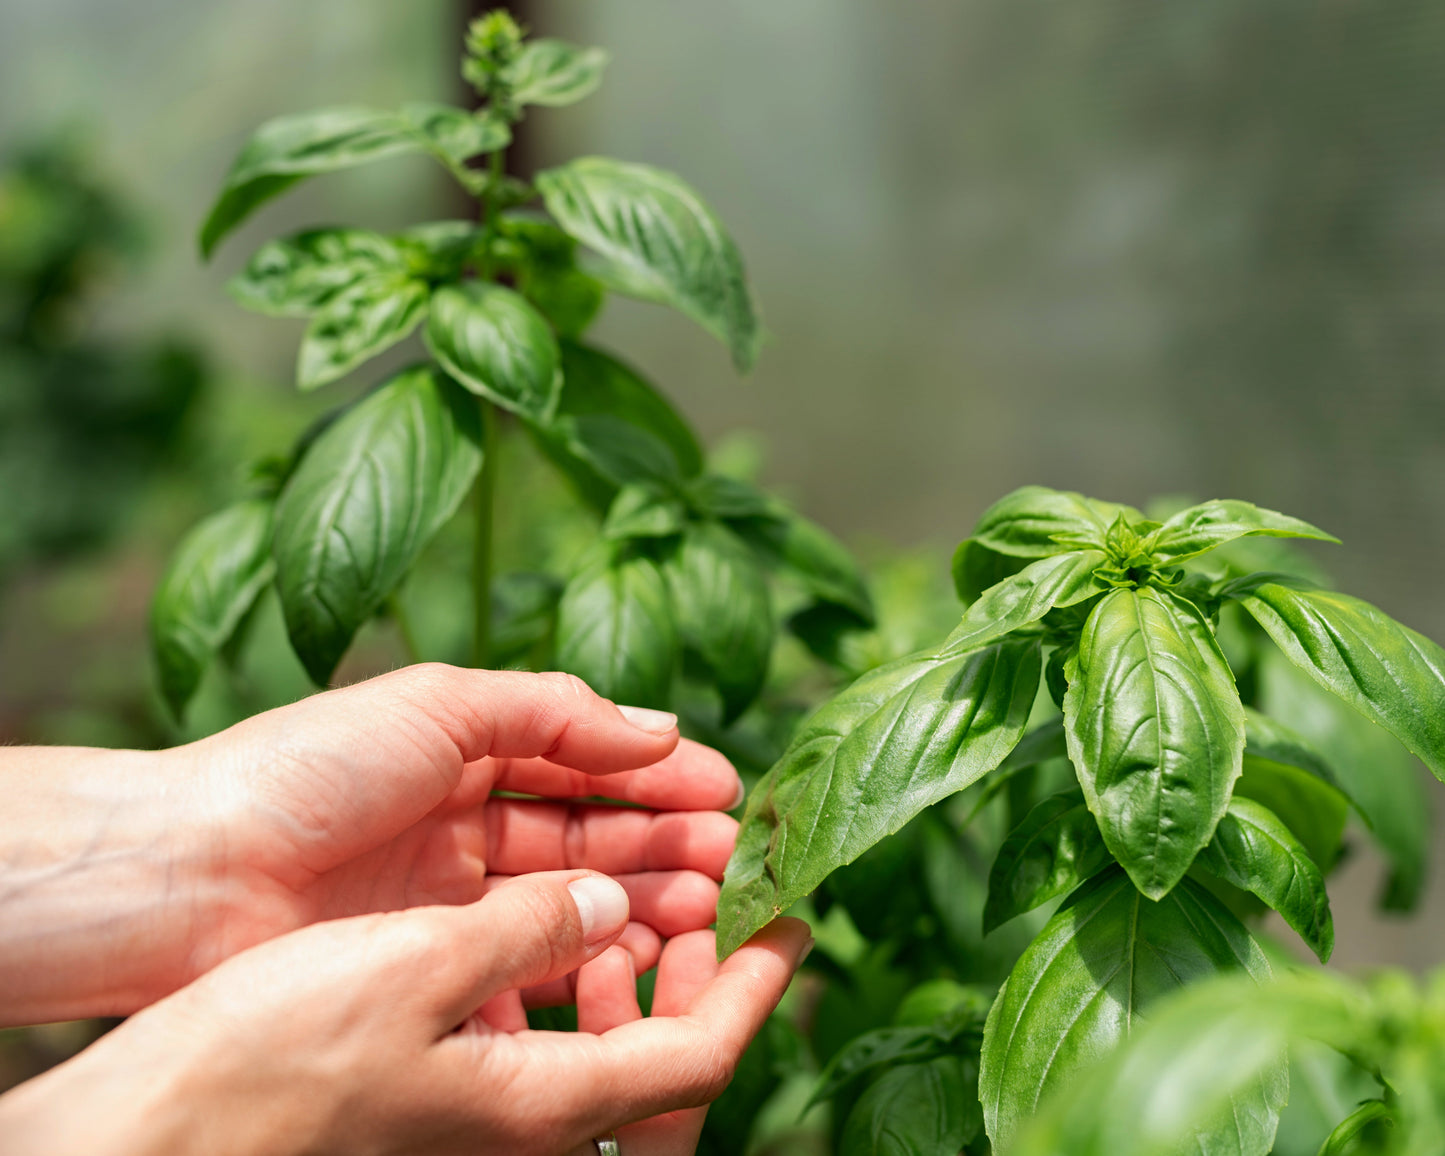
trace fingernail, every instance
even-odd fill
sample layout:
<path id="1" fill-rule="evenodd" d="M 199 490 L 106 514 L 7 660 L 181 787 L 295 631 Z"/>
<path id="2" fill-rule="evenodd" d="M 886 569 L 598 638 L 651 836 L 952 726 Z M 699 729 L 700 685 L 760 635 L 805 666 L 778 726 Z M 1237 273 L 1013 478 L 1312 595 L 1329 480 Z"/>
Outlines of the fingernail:
<path id="1" fill-rule="evenodd" d="M 629 902 L 626 892 L 617 882 L 605 876 L 584 876 L 567 885 L 578 910 L 584 942 L 589 944 L 610 934 L 626 923 L 629 912 Z"/>
<path id="2" fill-rule="evenodd" d="M 733 801 L 726 810 L 734 810 L 743 803 L 746 795 L 746 788 L 741 778 L 739 778 L 735 795 Z"/>
<path id="3" fill-rule="evenodd" d="M 650 734 L 659 735 L 666 734 L 677 727 L 677 716 L 672 713 L 650 709 L 624 705 L 620 705 L 616 708 L 631 725 Z"/>
<path id="4" fill-rule="evenodd" d="M 814 938 L 810 937 L 799 955 L 796 966 L 801 967 L 813 950 L 816 942 Z"/>

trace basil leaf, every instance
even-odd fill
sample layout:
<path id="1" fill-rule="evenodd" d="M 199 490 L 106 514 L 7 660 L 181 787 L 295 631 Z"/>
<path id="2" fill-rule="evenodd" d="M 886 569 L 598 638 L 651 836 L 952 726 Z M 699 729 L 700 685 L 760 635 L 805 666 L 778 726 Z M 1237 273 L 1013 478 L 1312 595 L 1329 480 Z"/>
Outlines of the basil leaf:
<path id="1" fill-rule="evenodd" d="M 839 1156 L 936 1156 L 941 1153 L 956 1153 L 979 1132 L 979 1114 L 967 1065 L 959 1057 L 945 1056 L 923 1063 L 906 1065 L 886 1072 L 863 1093 L 845 1121 L 839 1145 Z"/>
<path id="2" fill-rule="evenodd" d="M 876 621 L 872 600 L 855 559 L 838 540 L 816 523 L 774 501 L 772 514 L 764 517 L 735 519 L 731 523 L 735 530 L 767 559 L 792 571 L 816 598 L 846 608 L 866 626 L 872 626 Z"/>
<path id="3" fill-rule="evenodd" d="M 405 230 L 394 238 L 398 248 L 403 251 L 412 274 L 433 282 L 459 279 L 468 260 L 472 258 L 485 232 L 477 225 L 467 220 L 441 220 L 417 225 Z"/>
<path id="4" fill-rule="evenodd" d="M 385 272 L 365 277 L 327 302 L 311 319 L 297 355 L 297 385 L 304 390 L 313 389 L 340 378 L 374 356 L 407 337 L 423 318 L 429 301 L 426 285 L 401 273 Z"/>
<path id="5" fill-rule="evenodd" d="M 692 478 L 702 469 L 702 452 L 693 431 L 660 393 L 626 365 L 593 348 L 565 340 L 561 344 L 562 391 L 555 421 L 545 425 L 529 424 L 529 431 L 546 456 L 569 478 L 582 497 L 600 511 L 606 511 L 618 490 L 617 468 L 606 463 L 615 456 L 612 435 L 624 424 L 660 443 L 674 463 L 673 473 Z M 589 423 L 580 419 L 602 417 L 602 423 Z"/>
<path id="6" fill-rule="evenodd" d="M 1121 869 L 1112 868 L 1082 886 L 1058 911 L 1020 957 L 998 995 L 985 1026 L 979 1088 L 988 1132 L 996 1150 L 1006 1151 L 1043 1099 L 1085 1074 L 1127 1038 L 1151 1003 L 1192 982 L 1240 968 L 1259 981 L 1271 976 L 1267 959 L 1241 923 L 1201 886 L 1187 879 L 1159 902 L 1141 896 Z M 1274 1063 L 1262 1087 L 1235 1090 L 1230 1129 L 1238 1128 L 1237 1138 L 1225 1133 L 1200 1138 L 1200 1152 L 1259 1155 L 1270 1150 L 1287 1086 L 1283 1063 Z"/>
<path id="7" fill-rule="evenodd" d="M 683 642 L 697 652 L 711 672 L 723 700 L 722 725 L 731 724 L 757 696 L 765 680 L 776 631 L 766 583 L 752 552 L 728 529 L 716 521 L 688 525 L 679 548 L 665 566 Z"/>
<path id="8" fill-rule="evenodd" d="M 848 1041 L 825 1065 L 803 1110 L 805 1112 L 815 1104 L 835 1097 L 890 1065 L 930 1059 L 950 1051 L 950 1041 L 940 1034 L 932 1024 L 918 1026 L 893 1026 L 868 1031 Z"/>
<path id="9" fill-rule="evenodd" d="M 547 320 L 562 338 L 578 338 L 595 319 L 605 300 L 606 287 L 595 278 L 575 268 L 538 267 L 528 271 L 519 279 L 519 287 L 525 297 Z"/>
<path id="10" fill-rule="evenodd" d="M 518 661 L 546 641 L 553 633 L 563 584 L 550 574 L 532 572 L 514 572 L 497 575 L 491 587 L 491 654 L 499 668 Z M 530 669 L 546 669 L 546 666 L 534 666 Z"/>
<path id="11" fill-rule="evenodd" d="M 540 38 L 526 41 L 517 56 L 503 72 L 503 79 L 511 88 L 512 99 L 519 105 L 563 106 L 572 104 L 591 94 L 600 84 L 609 56 L 603 49 L 593 47 L 583 48 L 555 39 Z"/>
<path id="12" fill-rule="evenodd" d="M 1100 600 L 1087 620 L 1076 652 L 1066 666 L 1069 688 L 1063 704 L 1069 751 L 1091 811 L 1097 816 L 1106 845 L 1143 893 L 1156 900 L 1170 891 L 1212 836 L 1242 769 L 1244 715 L 1231 673 L 1207 624 L 1194 606 L 1162 590 L 1117 589 Z"/>
<path id="13" fill-rule="evenodd" d="M 955 654 L 987 643 L 1041 619 L 1052 610 L 1077 604 L 1109 588 L 1093 576 L 1108 560 L 1101 551 L 1088 550 L 1054 555 L 1038 560 L 983 592 L 966 610 L 960 623 L 943 643 L 940 653 Z"/>
<path id="14" fill-rule="evenodd" d="M 1080 791 L 1067 791 L 1044 799 L 1033 807 L 1002 843 L 989 875 L 983 926 L 985 935 L 1011 919 L 1077 887 L 1113 861 Z"/>
<path id="15" fill-rule="evenodd" d="M 1445 650 L 1362 600 L 1332 591 L 1299 588 L 1286 576 L 1255 575 L 1225 586 L 1220 596 L 1237 599 L 1273 639 L 1286 656 L 1317 683 L 1390 732 L 1445 782 Z"/>
<path id="16" fill-rule="evenodd" d="M 967 606 L 977 600 L 984 591 L 1017 573 L 1025 565 L 1019 557 L 1000 553 L 969 537 L 959 544 L 953 556 L 951 569 L 955 589 L 960 600 Z"/>
<path id="17" fill-rule="evenodd" d="M 1410 910 L 1417 903 L 1425 878 L 1430 846 L 1430 807 L 1418 762 L 1388 732 L 1322 687 L 1277 649 L 1264 649 L 1259 666 L 1260 701 L 1270 715 L 1314 736 L 1314 740 L 1331 753 L 1330 769 L 1371 830 L 1371 835 L 1391 865 L 1382 904 L 1387 910 Z M 1271 797 L 1264 800 L 1282 815 L 1286 814 Z M 1294 828 L 1303 840 L 1304 831 Z"/>
<path id="18" fill-rule="evenodd" d="M 178 720 L 197 688 L 207 666 L 225 646 L 275 572 L 271 554 L 272 505 L 269 501 L 252 500 L 235 504 L 203 520 L 183 538 L 161 578 L 151 609 L 150 636 L 163 697 Z"/>
<path id="19" fill-rule="evenodd" d="M 392 241 L 379 234 L 363 230 L 318 229 L 265 243 L 253 256 L 243 271 L 227 282 L 230 293 L 244 307 L 275 316 L 308 316 L 362 279 L 384 269 L 403 269 L 403 253 Z"/>
<path id="20" fill-rule="evenodd" d="M 895 832 L 926 807 L 970 785 L 998 766 L 1021 738 L 1038 688 L 1041 649 L 1036 639 L 1013 639 L 946 660 L 932 654 L 915 655 L 872 670 L 825 704 L 802 725 L 781 758 L 751 793 L 719 902 L 719 954 L 724 957 L 793 902 L 810 892 L 834 869 L 853 860 L 884 837 Z"/>
<path id="21" fill-rule="evenodd" d="M 459 391 L 428 366 L 406 369 L 327 427 L 308 448 L 281 495 L 277 509 L 274 547 L 278 586 L 290 640 L 314 682 L 325 685 L 358 628 L 372 616 L 405 575 L 425 545 L 459 505 L 482 464 L 476 410 Z"/>
<path id="22" fill-rule="evenodd" d="M 1275 813 L 1251 799 L 1234 798 L 1215 831 L 1214 837 L 1199 857 L 1199 865 L 1223 881 L 1251 893 L 1275 910 L 1305 941 L 1323 964 L 1332 952 L 1334 936 L 1330 907 L 1322 872 L 1301 843 Z"/>
<path id="23" fill-rule="evenodd" d="M 1273 811 L 1305 847 L 1311 857 L 1325 873 L 1334 866 L 1341 851 L 1343 832 L 1353 800 L 1332 767 L 1298 734 L 1281 723 L 1246 707 L 1246 745 L 1242 775 L 1234 787 L 1233 797 L 1253 799 Z M 1372 820 L 1360 812 L 1368 827 Z M 1399 752 L 1413 767 L 1413 760 Z M 1360 718 L 1361 725 L 1374 727 Z"/>
<path id="24" fill-rule="evenodd" d="M 1058 491 L 1039 486 L 1025 486 L 1007 495 L 984 512 L 974 530 L 973 539 L 986 548 L 1005 555 L 1028 557 L 1042 557 L 1083 547 L 1104 550 L 1110 526 L 1122 515 L 1129 520 L 1142 521 L 1144 515 L 1131 507 L 1095 500 L 1078 493 Z M 1070 535 L 1076 540 L 1066 545 L 1055 540 L 1055 535 Z"/>
<path id="25" fill-rule="evenodd" d="M 685 494 L 692 507 L 701 515 L 730 520 L 742 518 L 769 516 L 777 512 L 778 503 L 767 494 L 748 482 L 724 475 L 707 473 L 692 479 L 685 489 Z"/>
<path id="26" fill-rule="evenodd" d="M 629 484 L 620 489 L 608 512 L 601 531 L 605 539 L 620 540 L 630 538 L 665 537 L 681 533 L 686 523 L 686 511 L 679 499 L 639 484 Z"/>
<path id="27" fill-rule="evenodd" d="M 339 107 L 280 117 L 263 124 L 251 137 L 229 170 L 220 195 L 201 230 L 199 242 L 202 255 L 208 258 L 220 241 L 261 205 L 308 176 L 332 172 L 403 153 L 428 152 L 456 165 L 473 156 L 505 147 L 511 137 L 505 123 L 442 105 L 406 105 L 400 112 L 354 107 Z"/>
<path id="28" fill-rule="evenodd" d="M 1149 546 L 1163 561 L 1176 562 L 1202 554 L 1222 544 L 1250 536 L 1304 538 L 1338 543 L 1338 539 L 1301 520 L 1238 500 L 1214 500 L 1185 509 L 1167 520 L 1149 539 Z"/>
<path id="29" fill-rule="evenodd" d="M 558 344 L 545 320 L 518 294 L 502 286 L 476 281 L 440 287 L 434 295 L 425 337 L 428 348 L 447 372 L 464 387 L 505 409 L 536 421 L 548 421 L 555 407 L 562 382 Z"/>
<path id="30" fill-rule="evenodd" d="M 579 676 L 602 696 L 624 704 L 660 708 L 668 707 L 679 644 L 676 625 L 666 582 L 659 568 L 650 558 L 627 547 L 609 545 L 590 553 L 566 586 L 559 604 L 557 626 L 557 667 Z"/>
<path id="31" fill-rule="evenodd" d="M 677 176 L 654 168 L 597 157 L 586 157 L 538 174 L 536 182 L 548 210 L 568 233 L 601 256 L 605 264 L 594 271 L 611 289 L 677 308 L 728 345 L 739 371 L 751 370 L 761 337 L 740 253 L 711 209 Z"/>

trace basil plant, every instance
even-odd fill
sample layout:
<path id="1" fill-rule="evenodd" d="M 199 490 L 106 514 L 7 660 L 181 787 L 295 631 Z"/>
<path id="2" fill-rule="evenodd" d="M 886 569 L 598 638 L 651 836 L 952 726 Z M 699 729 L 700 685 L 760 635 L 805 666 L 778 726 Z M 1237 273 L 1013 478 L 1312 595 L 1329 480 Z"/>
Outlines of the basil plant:
<path id="1" fill-rule="evenodd" d="M 415 332 L 431 357 L 388 378 L 311 429 L 260 492 L 206 519 L 181 543 L 153 601 L 152 634 L 163 694 L 178 715 L 266 588 L 277 589 L 290 642 L 314 682 L 326 684 L 363 623 L 396 609 L 395 594 L 427 544 L 471 496 L 475 524 L 470 603 L 455 607 L 458 621 L 472 620 L 472 661 L 479 666 L 528 665 L 572 671 L 618 702 L 668 707 L 683 672 L 713 688 L 717 722 L 727 726 L 754 701 L 766 678 L 779 622 L 770 588 L 779 572 L 802 591 L 802 614 L 825 607 L 861 627 L 872 623 L 873 609 L 853 559 L 828 533 L 751 484 L 708 472 L 696 434 L 648 380 L 584 336 L 610 292 L 671 306 L 723 341 L 740 372 L 753 367 L 761 331 L 739 250 L 712 210 L 683 180 L 657 168 L 593 156 L 542 171 L 529 183 L 507 174 L 505 156 L 514 128 L 530 106 L 566 106 L 592 93 L 603 77 L 605 53 L 549 39 L 527 39 L 509 15 L 495 11 L 469 26 L 462 72 L 479 96 L 479 110 L 416 102 L 397 109 L 340 107 L 281 117 L 261 126 L 241 150 L 199 235 L 207 257 L 253 212 L 306 178 L 409 153 L 436 161 L 479 204 L 476 220 L 433 220 L 391 235 L 358 228 L 314 228 L 264 244 L 229 285 L 241 305 L 270 315 L 309 318 L 297 359 L 296 385 L 310 391 L 338 381 Z M 494 574 L 493 522 L 498 430 L 504 423 L 524 431 L 602 520 L 595 542 L 568 575 Z"/>
<path id="2" fill-rule="evenodd" d="M 1413 760 L 1372 762 L 1315 720 L 1342 713 L 1390 744 L 1396 740 L 1445 779 L 1445 650 L 1366 603 L 1328 588 L 1303 565 L 1270 566 L 1286 538 L 1335 541 L 1308 523 L 1240 501 L 1205 501 L 1157 521 L 1125 505 L 1029 486 L 991 506 L 954 556 L 954 581 L 967 609 L 942 642 L 867 672 L 811 715 L 750 797 L 719 905 L 721 955 L 813 890 L 837 894 L 843 866 L 888 847 L 942 807 L 963 822 L 1003 794 L 1019 802 L 986 870 L 985 933 L 1056 902 L 1016 958 L 987 1010 L 960 995 L 933 1023 L 880 1027 L 835 1052 L 817 1087 L 823 1098 L 851 1088 L 841 1151 L 1008 1152 L 1040 1103 L 1089 1072 L 1136 1030 L 1159 998 L 1208 977 L 1237 971 L 1262 982 L 1272 973 L 1264 945 L 1245 922 L 1273 909 L 1322 962 L 1331 954 L 1333 931 L 1325 878 L 1340 856 L 1347 812 L 1354 807 L 1392 855 L 1396 907 L 1417 887 L 1419 852 L 1392 813 L 1412 805 Z M 1289 1083 L 1281 1055 L 1271 1049 L 1190 1134 L 1189 1152 L 1257 1156 L 1270 1152 Z M 968 886 L 967 866 L 929 875 L 935 895 Z M 1067 778 L 1037 774 L 1046 763 L 1066 768 Z"/>

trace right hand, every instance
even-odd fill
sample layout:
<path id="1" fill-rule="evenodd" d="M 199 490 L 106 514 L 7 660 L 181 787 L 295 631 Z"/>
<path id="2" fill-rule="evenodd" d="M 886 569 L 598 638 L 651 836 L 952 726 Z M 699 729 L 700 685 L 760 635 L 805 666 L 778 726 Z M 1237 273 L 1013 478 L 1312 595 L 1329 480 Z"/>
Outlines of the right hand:
<path id="1" fill-rule="evenodd" d="M 426 907 L 319 923 L 239 953 L 182 990 L 136 1015 L 77 1057 L 0 1099 L 0 1125 L 8 1153 L 245 1156 L 297 1153 L 552 1156 L 595 1152 L 590 1139 L 618 1128 L 626 1156 L 677 1156 L 694 1150 L 701 1114 L 666 1115 L 706 1104 L 725 1088 L 744 1049 L 779 1001 L 809 941 L 805 923 L 777 919 L 719 966 L 711 960 L 711 932 L 685 934 L 670 941 L 660 967 L 653 1017 L 638 1019 L 626 952 L 609 952 L 628 923 L 627 893 L 605 876 L 576 870 L 520 876 L 466 906 Z M 517 991 L 557 981 L 578 968 L 579 1033 L 516 1030 Z"/>

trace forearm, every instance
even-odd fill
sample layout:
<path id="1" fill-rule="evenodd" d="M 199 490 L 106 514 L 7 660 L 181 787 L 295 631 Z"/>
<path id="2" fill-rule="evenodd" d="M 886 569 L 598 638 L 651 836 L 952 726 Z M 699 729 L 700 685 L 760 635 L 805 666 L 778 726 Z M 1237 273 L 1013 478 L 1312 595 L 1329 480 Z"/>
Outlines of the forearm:
<path id="1" fill-rule="evenodd" d="M 206 862 L 213 856 L 203 812 L 182 761 L 163 753 L 32 747 L 0 749 L 0 957 L 0 1024 L 30 1023 L 134 1011 L 184 981 L 173 945 L 186 942 L 212 899 Z"/>

